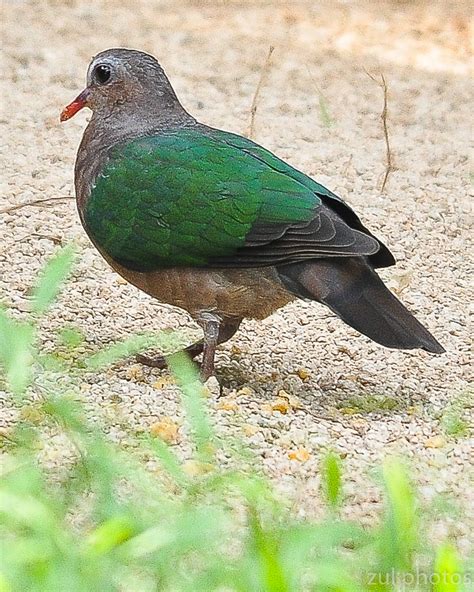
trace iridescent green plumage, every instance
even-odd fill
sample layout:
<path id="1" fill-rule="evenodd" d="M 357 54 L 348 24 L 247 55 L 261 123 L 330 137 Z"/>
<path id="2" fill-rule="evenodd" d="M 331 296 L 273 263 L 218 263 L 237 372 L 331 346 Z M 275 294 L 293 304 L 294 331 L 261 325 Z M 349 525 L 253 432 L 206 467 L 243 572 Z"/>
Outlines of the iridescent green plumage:
<path id="1" fill-rule="evenodd" d="M 264 149 L 247 139 L 217 130 L 184 128 L 134 140 L 115 146 L 96 181 L 85 210 L 85 224 L 98 245 L 114 260 L 130 268 L 143 271 L 178 266 L 245 266 L 252 267 L 297 261 L 322 255 L 327 256 L 375 254 L 381 246 L 361 227 L 349 228 L 331 209 L 322 207 L 325 199 L 338 203 L 338 199 L 331 192 Z"/>
<path id="2" fill-rule="evenodd" d="M 310 221 L 320 201 L 313 192 L 285 172 L 281 173 L 270 166 L 284 163 L 265 151 L 265 161 L 255 157 L 238 146 L 225 142 L 224 134 L 212 136 L 193 130 L 179 130 L 173 133 L 142 138 L 114 147 L 103 170 L 97 179 L 85 211 L 86 224 L 100 246 L 116 260 L 130 264 L 135 268 L 146 269 L 179 265 L 207 265 L 213 258 L 230 256 L 240 247 L 244 246 L 246 237 L 255 224 L 289 224 Z"/>

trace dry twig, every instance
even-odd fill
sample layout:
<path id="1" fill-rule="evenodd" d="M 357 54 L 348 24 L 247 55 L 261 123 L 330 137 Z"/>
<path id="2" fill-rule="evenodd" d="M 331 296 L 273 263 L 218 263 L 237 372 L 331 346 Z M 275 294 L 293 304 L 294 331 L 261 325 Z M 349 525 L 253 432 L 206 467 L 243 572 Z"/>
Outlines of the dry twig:
<path id="1" fill-rule="evenodd" d="M 255 117 L 258 105 L 258 100 L 261 88 L 268 76 L 270 66 L 271 62 L 271 57 L 274 50 L 274 46 L 270 46 L 266 59 L 261 72 L 260 78 L 255 91 L 252 102 L 251 106 L 250 115 L 250 121 L 248 129 L 247 136 L 252 139 L 254 135 Z"/>
<path id="2" fill-rule="evenodd" d="M 383 126 L 383 130 L 386 148 L 386 166 L 381 188 L 381 192 L 384 192 L 390 173 L 396 169 L 393 163 L 387 123 L 388 109 L 388 87 L 383 73 L 380 73 L 380 81 L 375 78 L 375 77 L 365 70 L 366 74 L 383 89 L 383 109 L 381 114 L 381 118 Z"/>
<path id="3" fill-rule="evenodd" d="M 16 211 L 25 207 L 32 206 L 37 207 L 49 202 L 56 201 L 62 201 L 71 200 L 75 198 L 72 196 L 63 196 L 61 197 L 54 197 L 42 199 L 34 200 L 22 203 L 0 210 L 0 214 L 4 214 L 9 213 Z"/>

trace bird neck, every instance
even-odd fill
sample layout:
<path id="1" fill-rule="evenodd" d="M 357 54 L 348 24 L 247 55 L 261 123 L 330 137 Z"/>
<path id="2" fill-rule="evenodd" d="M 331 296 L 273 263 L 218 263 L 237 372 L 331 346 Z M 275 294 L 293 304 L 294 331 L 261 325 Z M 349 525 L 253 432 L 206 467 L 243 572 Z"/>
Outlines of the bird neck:
<path id="1" fill-rule="evenodd" d="M 91 142 L 95 139 L 99 139 L 101 144 L 105 144 L 109 147 L 127 140 L 147 135 L 158 134 L 167 130 L 195 124 L 195 119 L 187 112 L 174 95 L 170 95 L 165 103 L 164 97 L 155 103 L 151 103 L 144 98 L 142 100 L 138 99 L 132 103 L 117 103 L 112 109 L 108 109 L 103 113 L 99 111 L 94 113 L 85 131 L 84 138 L 87 134 L 87 141 Z"/>

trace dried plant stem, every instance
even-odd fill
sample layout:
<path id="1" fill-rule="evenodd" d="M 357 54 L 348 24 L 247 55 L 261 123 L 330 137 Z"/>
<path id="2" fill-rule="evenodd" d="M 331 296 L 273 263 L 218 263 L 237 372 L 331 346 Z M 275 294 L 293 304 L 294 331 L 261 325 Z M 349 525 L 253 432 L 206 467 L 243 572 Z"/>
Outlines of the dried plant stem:
<path id="1" fill-rule="evenodd" d="M 35 200 L 30 201 L 18 204 L 2 210 L 0 210 L 0 214 L 4 214 L 13 212 L 22 209 L 22 208 L 31 206 L 38 207 L 44 204 L 54 201 L 61 201 L 72 200 L 75 198 L 72 196 L 64 196 L 60 197 L 54 197 Z"/>
<path id="2" fill-rule="evenodd" d="M 385 171 L 381 187 L 381 192 L 384 192 L 389 176 L 395 169 L 393 162 L 390 141 L 387 122 L 388 112 L 388 87 L 383 73 L 380 74 L 380 81 L 376 79 L 373 75 L 366 71 L 367 75 L 383 89 L 383 109 L 381 114 L 381 118 L 383 127 L 383 131 L 386 149 L 386 162 Z"/>
<path id="3" fill-rule="evenodd" d="M 260 78 L 256 87 L 251 106 L 250 113 L 250 121 L 248 129 L 247 136 L 252 139 L 254 137 L 255 125 L 255 118 L 258 106 L 258 101 L 261 88 L 267 79 L 271 63 L 271 57 L 274 50 L 274 46 L 270 46 L 267 56 L 260 75 Z"/>
<path id="4" fill-rule="evenodd" d="M 388 98 L 388 89 L 387 84 L 385 78 L 383 74 L 381 74 L 381 84 L 383 91 L 383 108 L 381 116 L 383 127 L 384 136 L 386 148 L 386 168 L 381 188 L 381 192 L 384 192 L 387 181 L 390 174 L 394 169 L 392 161 L 392 156 L 389 137 L 387 122 L 388 108 L 387 110 Z"/>

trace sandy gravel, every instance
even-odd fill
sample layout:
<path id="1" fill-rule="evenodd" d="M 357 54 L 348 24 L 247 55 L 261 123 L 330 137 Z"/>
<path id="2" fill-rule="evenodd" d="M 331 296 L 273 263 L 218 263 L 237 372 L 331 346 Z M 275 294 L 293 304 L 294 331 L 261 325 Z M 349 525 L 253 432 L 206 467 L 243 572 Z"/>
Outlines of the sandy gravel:
<path id="1" fill-rule="evenodd" d="M 372 477 L 380 460 L 395 453 L 410 460 L 424 500 L 433 503 L 450 493 L 465 517 L 440 524 L 438 534 L 449 531 L 467 553 L 473 546 L 472 438 L 446 436 L 441 419 L 448 413 L 458 413 L 468 425 L 472 420 L 469 311 L 470 238 L 469 155 L 471 83 L 467 77 L 468 11 L 459 2 L 417 3 L 350 2 L 276 3 L 204 3 L 134 1 L 132 11 L 129 3 L 84 1 L 44 2 L 6 0 L 3 4 L 2 131 L 2 186 L 0 208 L 33 199 L 72 194 L 73 160 L 88 115 L 84 112 L 60 127 L 58 111 L 82 89 L 87 65 L 92 54 L 111 46 L 129 46 L 149 51 L 159 58 L 186 107 L 205 122 L 244 134 L 248 126 L 250 103 L 270 44 L 275 46 L 273 62 L 262 90 L 255 125 L 255 139 L 345 197 L 372 229 L 387 241 L 400 263 L 383 274 L 393 288 L 448 349 L 439 358 L 422 352 L 406 353 L 384 349 L 355 333 L 320 305 L 296 302 L 263 322 L 245 322 L 237 336 L 220 350 L 216 361 L 224 384 L 224 397 L 209 399 L 214 419 L 221 433 L 244 436 L 261 459 L 266 471 L 295 502 L 302 514 L 317 515 L 321 508 L 318 498 L 318 464 L 322 452 L 331 446 L 345 457 L 348 514 L 369 520 L 380 507 L 381 493 Z M 158 304 L 124 283 L 107 267 L 84 236 L 72 201 L 49 208 L 28 208 L 0 217 L 0 298 L 20 313 L 26 309 L 27 289 L 40 266 L 60 243 L 77 242 L 81 259 L 62 297 L 45 322 L 44 347 L 51 347 L 49 330 L 70 323 L 84 331 L 90 351 L 138 331 L 180 327 L 191 338 L 199 333 L 184 312 Z M 178 394 L 165 373 L 144 368 L 129 360 L 103 373 L 87 376 L 79 388 L 92 417 L 102 408 L 111 437 L 124 440 L 168 417 L 182 422 Z M 388 122 L 396 167 L 383 194 L 379 193 L 385 156 L 381 123 L 382 91 L 364 72 L 383 72 L 390 86 Z M 9 426 L 17 413 L 3 394 L 0 425 Z M 61 464 L 61 442 L 52 438 L 45 453 Z M 179 430 L 176 447 L 186 457 L 183 428 Z M 333 125 L 328 126 L 319 104 L 324 103 Z"/>

